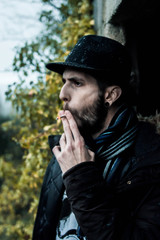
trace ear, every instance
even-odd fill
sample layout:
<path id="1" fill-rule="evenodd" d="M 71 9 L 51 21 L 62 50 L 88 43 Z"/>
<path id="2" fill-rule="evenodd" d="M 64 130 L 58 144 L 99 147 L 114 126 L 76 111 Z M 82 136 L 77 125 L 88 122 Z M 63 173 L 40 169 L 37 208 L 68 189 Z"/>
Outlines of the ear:
<path id="1" fill-rule="evenodd" d="M 106 88 L 105 97 L 105 104 L 107 101 L 110 107 L 121 95 L 122 93 L 122 90 L 119 86 L 113 85 L 114 86 L 110 86 Z"/>

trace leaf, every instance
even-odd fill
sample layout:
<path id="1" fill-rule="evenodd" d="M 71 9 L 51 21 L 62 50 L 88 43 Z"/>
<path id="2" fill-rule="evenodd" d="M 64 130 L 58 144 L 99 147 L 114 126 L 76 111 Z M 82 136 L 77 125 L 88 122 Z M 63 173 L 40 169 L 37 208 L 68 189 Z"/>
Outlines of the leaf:
<path id="1" fill-rule="evenodd" d="M 13 63 L 13 68 L 19 75 L 19 81 L 9 86 L 6 94 L 7 100 L 9 100 L 17 110 L 16 118 L 11 121 L 5 122 L 0 126 L 5 133 L 14 132 L 10 139 L 14 139 L 14 143 L 21 148 L 22 154 L 18 158 L 15 149 L 6 149 L 7 153 L 0 157 L 0 181 L 1 185 L 0 192 L 0 239 L 13 240 L 22 240 L 24 239 L 31 240 L 35 216 L 36 215 L 40 192 L 45 171 L 51 157 L 51 153 L 48 144 L 48 135 L 53 134 L 60 134 L 62 131 L 62 125 L 56 121 L 57 114 L 62 107 L 62 104 L 59 99 L 59 94 L 62 84 L 61 78 L 58 74 L 48 71 L 45 67 L 46 62 L 59 61 L 64 61 L 68 54 L 80 37 L 86 34 L 94 34 L 94 23 L 92 13 L 92 1 L 86 0 L 66 0 L 57 10 L 60 14 L 57 19 L 55 12 L 51 10 L 41 11 L 39 18 L 44 25 L 43 30 L 33 41 L 27 42 L 22 46 L 16 48 Z M 30 76 L 33 71 L 38 75 L 36 82 L 31 77 L 29 86 L 25 84 L 26 76 Z M 57 1 L 44 0 L 40 0 L 45 4 L 51 5 Z"/>

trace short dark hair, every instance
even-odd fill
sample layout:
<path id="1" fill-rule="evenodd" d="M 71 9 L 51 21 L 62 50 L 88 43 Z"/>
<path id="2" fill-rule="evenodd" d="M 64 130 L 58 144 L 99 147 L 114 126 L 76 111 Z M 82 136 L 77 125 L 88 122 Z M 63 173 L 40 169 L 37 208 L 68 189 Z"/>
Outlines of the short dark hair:
<path id="1" fill-rule="evenodd" d="M 96 79 L 98 85 L 101 92 L 103 93 L 106 89 L 106 88 L 110 86 L 115 85 L 119 86 L 122 90 L 122 93 L 120 97 L 115 103 L 115 104 L 119 106 L 120 105 L 123 103 L 126 103 L 130 105 L 134 105 L 135 103 L 136 98 L 136 94 L 133 87 L 132 86 L 130 80 L 131 78 L 129 74 L 127 73 L 126 75 L 124 72 L 120 75 L 116 73 L 111 72 L 109 73 L 100 74 L 90 73 L 90 75 Z M 121 80 L 123 81 L 119 81 L 119 78 L 123 79 Z"/>

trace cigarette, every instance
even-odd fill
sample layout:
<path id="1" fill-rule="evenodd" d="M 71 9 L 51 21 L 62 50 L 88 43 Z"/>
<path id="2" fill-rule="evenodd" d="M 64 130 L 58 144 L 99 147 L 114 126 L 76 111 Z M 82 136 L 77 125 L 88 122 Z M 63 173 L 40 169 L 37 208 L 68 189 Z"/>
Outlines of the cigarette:
<path id="1" fill-rule="evenodd" d="M 56 120 L 60 120 L 61 118 L 65 118 L 67 116 L 64 115 L 60 115 L 62 116 L 57 116 Z"/>

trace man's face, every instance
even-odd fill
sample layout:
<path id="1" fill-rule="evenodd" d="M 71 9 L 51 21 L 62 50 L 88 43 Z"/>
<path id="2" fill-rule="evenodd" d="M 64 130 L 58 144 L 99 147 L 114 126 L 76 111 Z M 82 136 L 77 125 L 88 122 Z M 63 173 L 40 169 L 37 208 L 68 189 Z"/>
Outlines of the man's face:
<path id="1" fill-rule="evenodd" d="M 107 110 L 104 104 L 104 94 L 100 90 L 98 85 L 96 79 L 92 77 L 92 76 L 82 72 L 73 70 L 65 70 L 63 74 L 63 79 L 62 79 L 64 84 L 61 90 L 60 94 L 60 98 L 64 103 L 64 110 L 69 110 L 72 114 L 76 122 L 81 133 L 88 133 L 92 135 L 96 133 L 102 129 L 107 114 Z"/>

